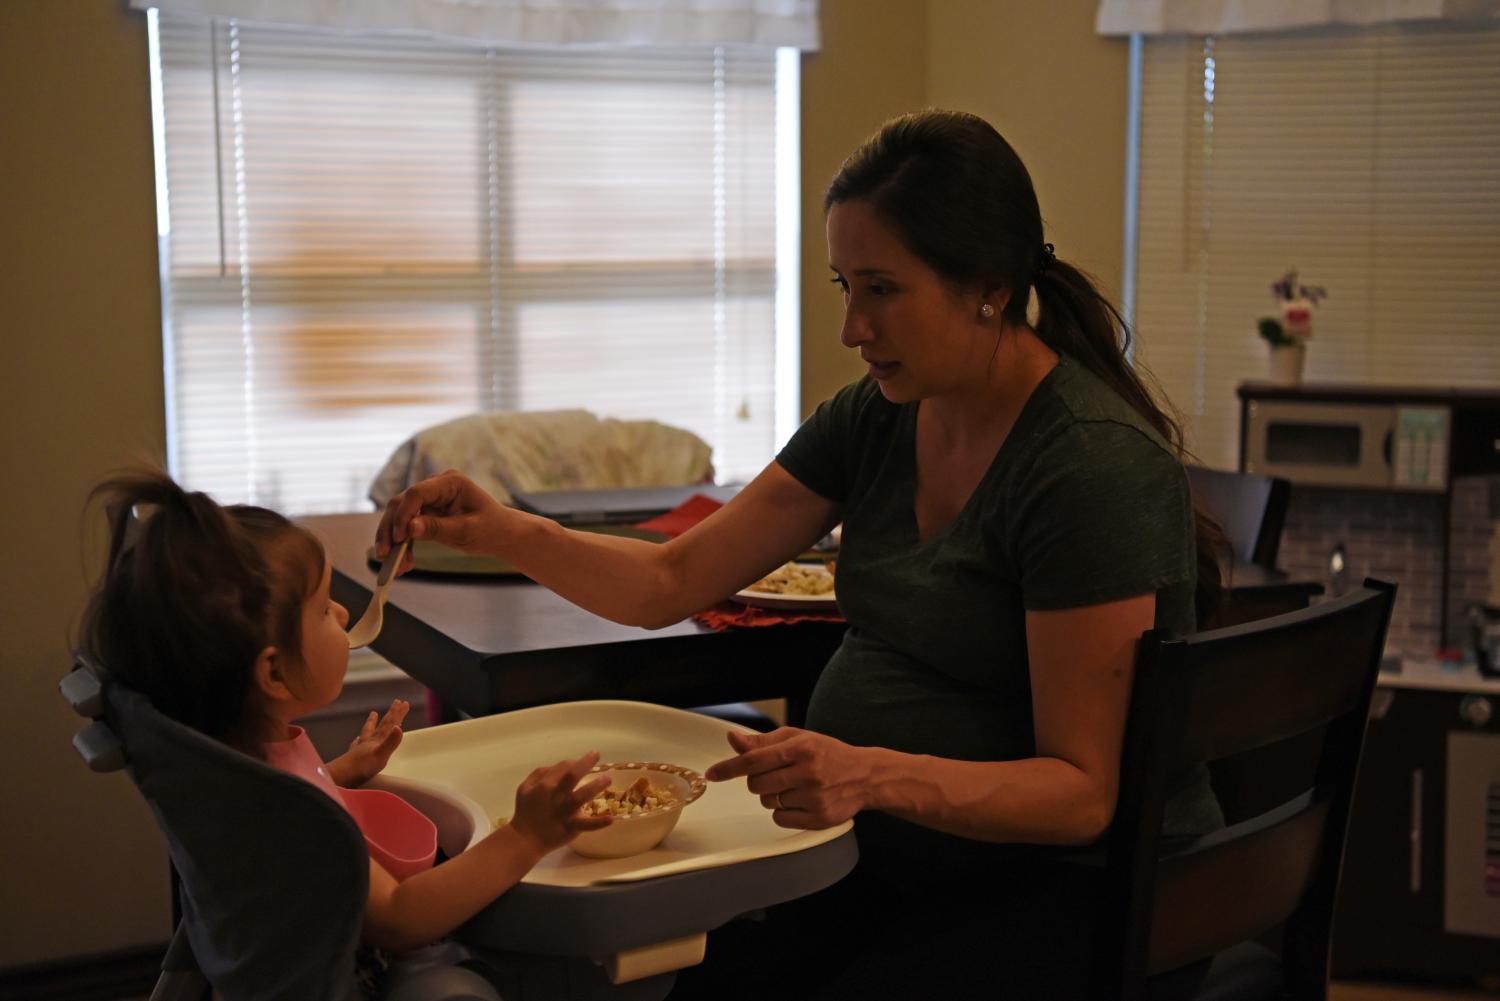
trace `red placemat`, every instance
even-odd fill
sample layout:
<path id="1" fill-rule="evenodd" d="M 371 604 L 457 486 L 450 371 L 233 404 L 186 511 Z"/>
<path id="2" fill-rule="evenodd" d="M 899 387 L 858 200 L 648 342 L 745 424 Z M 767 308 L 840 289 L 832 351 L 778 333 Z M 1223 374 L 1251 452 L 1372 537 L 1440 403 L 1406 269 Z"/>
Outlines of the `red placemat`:
<path id="1" fill-rule="evenodd" d="M 844 618 L 838 613 L 786 612 L 739 605 L 729 600 L 711 608 L 693 615 L 693 619 L 716 631 L 722 631 L 732 628 L 755 627 L 783 625 L 805 622 L 823 622 L 844 623 Z"/>
<path id="2" fill-rule="evenodd" d="M 727 600 L 711 608 L 694 614 L 694 620 L 716 631 L 738 628 L 784 625 L 810 621 L 825 622 L 844 622 L 843 617 L 836 613 L 788 612 L 744 606 Z M 721 507 L 723 502 L 696 493 L 673 510 L 638 524 L 637 528 L 657 532 L 674 538 L 682 534 Z"/>

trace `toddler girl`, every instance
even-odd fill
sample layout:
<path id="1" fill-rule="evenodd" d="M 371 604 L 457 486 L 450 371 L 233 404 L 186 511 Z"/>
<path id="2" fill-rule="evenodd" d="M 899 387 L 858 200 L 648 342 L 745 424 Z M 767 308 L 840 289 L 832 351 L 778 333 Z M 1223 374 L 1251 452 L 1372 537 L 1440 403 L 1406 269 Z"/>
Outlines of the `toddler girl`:
<path id="1" fill-rule="evenodd" d="M 83 647 L 119 681 L 140 692 L 169 717 L 317 784 L 342 803 L 340 788 L 357 786 L 379 773 L 400 741 L 408 704 L 397 699 L 381 720 L 372 712 L 348 751 L 323 766 L 304 733 L 291 722 L 333 701 L 340 692 L 348 660 L 347 611 L 329 596 L 331 567 L 317 538 L 273 511 L 253 506 L 220 506 L 202 493 L 187 493 L 163 473 L 143 472 L 108 480 L 93 491 L 104 498 L 112 527 L 107 569 L 93 595 L 83 625 Z M 585 831 L 608 825 L 608 818 L 584 817 L 579 808 L 609 784 L 604 776 L 578 785 L 598 757 L 591 753 L 534 771 L 517 789 L 513 818 L 478 844 L 440 865 L 392 873 L 372 855 L 363 937 L 366 944 L 396 953 L 428 944 L 446 935 L 520 880 L 545 855 Z M 380 835 L 361 825 L 373 848 Z"/>

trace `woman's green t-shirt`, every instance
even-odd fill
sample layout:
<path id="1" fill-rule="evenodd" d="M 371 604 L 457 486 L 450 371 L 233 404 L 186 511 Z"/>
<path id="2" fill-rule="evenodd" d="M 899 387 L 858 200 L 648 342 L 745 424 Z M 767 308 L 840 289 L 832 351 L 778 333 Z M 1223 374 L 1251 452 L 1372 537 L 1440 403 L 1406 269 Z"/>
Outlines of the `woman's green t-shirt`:
<path id="1" fill-rule="evenodd" d="M 1185 472 L 1173 450 L 1128 404 L 1080 364 L 1063 355 L 1030 397 L 974 493 L 951 522 L 925 542 L 919 538 L 914 509 L 916 404 L 892 405 L 869 377 L 850 385 L 820 406 L 778 455 L 778 463 L 807 487 L 842 506 L 844 520 L 837 569 L 837 602 L 850 627 L 815 688 L 807 726 L 853 744 L 966 760 L 1010 760 L 1035 756 L 1024 612 L 1073 608 L 1155 593 L 1155 626 L 1185 633 L 1193 631 L 1196 570 L 1194 519 Z M 1167 834 L 1200 834 L 1223 823 L 1201 767 L 1182 779 L 1168 806 Z"/>

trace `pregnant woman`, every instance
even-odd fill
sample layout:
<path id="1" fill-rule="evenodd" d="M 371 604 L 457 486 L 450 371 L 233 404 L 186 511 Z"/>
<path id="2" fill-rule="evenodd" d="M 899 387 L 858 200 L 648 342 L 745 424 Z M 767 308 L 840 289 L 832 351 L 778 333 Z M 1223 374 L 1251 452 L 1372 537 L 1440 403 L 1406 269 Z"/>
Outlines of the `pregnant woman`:
<path id="1" fill-rule="evenodd" d="M 1032 180 L 1014 150 L 987 122 L 968 114 L 931 111 L 891 120 L 844 162 L 825 195 L 830 280 L 846 306 L 840 342 L 858 353 L 868 373 L 819 406 L 772 463 L 726 506 L 666 545 L 576 532 L 502 506 L 453 471 L 418 484 L 390 501 L 377 533 L 380 554 L 407 536 L 500 556 L 568 599 L 612 620 L 651 627 L 673 623 L 760 578 L 843 522 L 837 596 L 850 627 L 815 688 L 805 727 L 730 739 L 732 755 L 709 770 L 710 780 L 745 780 L 784 828 L 823 828 L 855 817 L 862 859 L 854 874 L 828 891 L 714 933 L 704 966 L 681 973 L 676 997 L 1070 997 L 1082 994 L 1095 909 L 1094 874 L 1061 861 L 1061 847 L 1090 845 L 1108 829 L 1116 803 L 1122 738 L 1137 640 L 1150 627 L 1192 631 L 1196 607 L 1217 585 L 1217 574 L 1197 574 L 1213 528 L 1193 511 L 1181 458 L 1181 434 L 1127 360 L 1128 330 L 1093 284 L 1046 243 Z M 1222 823 L 1202 768 L 1180 775 L 1168 809 L 1170 834 L 1200 834 Z"/>

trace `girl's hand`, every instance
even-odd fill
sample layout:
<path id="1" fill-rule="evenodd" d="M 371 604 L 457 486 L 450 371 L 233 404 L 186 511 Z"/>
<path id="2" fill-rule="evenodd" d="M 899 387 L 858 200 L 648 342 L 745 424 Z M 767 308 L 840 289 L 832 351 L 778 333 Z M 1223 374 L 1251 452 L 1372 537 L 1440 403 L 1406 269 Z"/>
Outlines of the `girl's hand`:
<path id="1" fill-rule="evenodd" d="M 401 742 L 403 734 L 401 725 L 409 712 L 410 704 L 398 699 L 393 701 L 385 715 L 377 720 L 377 712 L 371 712 L 346 753 L 328 763 L 327 769 L 337 785 L 352 787 L 361 785 L 383 770 L 391 755 Z"/>
<path id="2" fill-rule="evenodd" d="M 484 552 L 497 520 L 504 515 L 505 508 L 495 498 L 457 470 L 451 469 L 413 485 L 391 499 L 387 504 L 376 532 L 376 553 L 382 560 L 393 545 L 409 538 L 435 540 L 451 548 L 466 552 Z M 410 547 L 398 570 L 404 573 L 415 564 Z"/>
<path id="3" fill-rule="evenodd" d="M 783 727 L 766 734 L 729 732 L 728 741 L 738 755 L 712 765 L 705 774 L 710 781 L 722 781 L 746 775 L 750 791 L 759 795 L 763 806 L 773 811 L 773 820 L 779 827 L 822 830 L 842 823 L 870 805 L 868 780 L 871 772 L 867 749 L 849 745 L 827 736 L 791 727 Z"/>
<path id="4" fill-rule="evenodd" d="M 609 777 L 602 775 L 580 785 L 581 779 L 598 760 L 598 752 L 590 752 L 581 757 L 534 770 L 517 788 L 514 814 L 509 824 L 537 849 L 539 856 L 570 842 L 581 832 L 595 830 L 608 826 L 612 818 L 584 816 L 579 810 L 582 806 L 609 786 Z"/>

